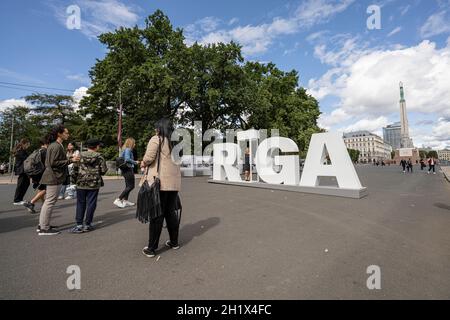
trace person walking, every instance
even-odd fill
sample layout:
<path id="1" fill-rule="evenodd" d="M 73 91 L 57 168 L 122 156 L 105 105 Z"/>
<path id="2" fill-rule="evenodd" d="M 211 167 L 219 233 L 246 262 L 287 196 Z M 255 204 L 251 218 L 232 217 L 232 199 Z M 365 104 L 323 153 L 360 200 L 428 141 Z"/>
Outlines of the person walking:
<path id="1" fill-rule="evenodd" d="M 427 173 L 430 174 L 431 170 L 433 170 L 433 174 L 436 174 L 435 169 L 435 167 L 436 161 L 434 157 L 431 157 L 428 159 L 429 169 Z"/>
<path id="2" fill-rule="evenodd" d="M 29 187 L 30 183 L 30 179 L 24 171 L 24 162 L 27 158 L 29 154 L 28 154 L 27 150 L 30 145 L 29 139 L 24 138 L 19 141 L 14 150 L 15 162 L 14 172 L 18 177 L 14 198 L 14 205 L 24 205 L 24 197 Z"/>
<path id="3" fill-rule="evenodd" d="M 245 155 L 243 168 L 245 176 L 245 181 L 250 181 L 250 155 L 249 148 L 246 148 L 245 151 Z"/>
<path id="4" fill-rule="evenodd" d="M 69 138 L 69 130 L 62 125 L 58 125 L 51 130 L 50 135 L 50 145 L 48 146 L 45 163 L 45 169 L 40 182 L 47 186 L 45 200 L 40 213 L 40 223 L 38 227 L 39 236 L 52 235 L 58 235 L 60 232 L 50 227 L 51 216 L 63 183 L 66 181 L 68 173 L 68 166 L 72 161 L 75 162 L 79 161 L 79 156 L 75 156 L 70 160 L 68 160 L 62 143 Z"/>
<path id="5" fill-rule="evenodd" d="M 44 201 L 46 190 L 46 185 L 40 183 L 43 173 L 43 171 L 35 175 L 30 175 L 31 181 L 32 179 L 33 186 L 32 186 L 35 191 L 35 195 L 30 201 L 26 201 L 23 205 L 30 213 L 34 214 L 36 213 L 35 208 L 35 204 L 40 200 Z M 49 142 L 49 137 L 48 135 L 40 139 L 40 143 L 41 147 L 38 151 L 40 156 L 40 161 L 45 169 L 45 163 L 47 150 Z"/>
<path id="6" fill-rule="evenodd" d="M 76 183 L 77 189 L 76 226 L 70 231 L 73 233 L 80 233 L 92 231 L 93 229 L 92 223 L 97 204 L 97 200 L 100 188 L 104 185 L 102 177 L 108 170 L 104 157 L 98 152 L 102 143 L 99 139 L 89 139 L 86 144 L 88 150 L 81 153 L 80 161 L 73 164 L 73 179 Z"/>
<path id="7" fill-rule="evenodd" d="M 400 162 L 400 166 L 401 165 L 403 169 L 403 173 L 406 173 L 406 163 L 407 165 L 406 160 L 402 159 Z"/>
<path id="8" fill-rule="evenodd" d="M 409 159 L 407 162 L 407 168 L 408 172 L 411 172 L 412 174 L 413 170 L 413 164 L 410 158 Z"/>
<path id="9" fill-rule="evenodd" d="M 168 119 L 164 118 L 155 123 L 155 135 L 150 139 L 142 162 L 141 167 L 148 169 L 147 181 L 150 185 L 154 182 L 154 177 L 158 176 L 158 161 L 159 163 L 160 193 L 161 212 L 163 214 L 159 217 L 150 221 L 149 226 L 149 237 L 148 246 L 144 247 L 142 251 L 145 256 L 150 257 L 155 257 L 158 247 L 164 219 L 165 219 L 170 239 L 165 244 L 168 248 L 179 249 L 178 237 L 179 233 L 179 220 L 175 211 L 178 195 L 181 185 L 181 177 L 180 166 L 175 163 L 171 156 L 173 145 L 170 139 L 174 128 Z"/>
<path id="10" fill-rule="evenodd" d="M 420 165 L 422 172 L 423 170 L 423 168 L 426 167 L 425 162 L 424 164 L 424 160 L 422 157 L 420 160 Z"/>
<path id="11" fill-rule="evenodd" d="M 73 183 L 72 185 L 70 178 L 69 177 L 67 182 L 66 180 L 66 184 L 63 184 L 60 192 L 58 198 L 58 200 L 66 199 L 67 200 L 73 199 L 75 197 L 76 187 Z M 74 142 L 69 142 L 67 146 L 67 147 L 66 155 L 69 160 L 75 155 L 80 153 L 79 152 L 76 148 L 76 146 Z M 70 173 L 73 164 L 70 164 L 68 168 Z M 67 197 L 65 197 L 65 194 L 67 190 Z"/>
<path id="12" fill-rule="evenodd" d="M 122 208 L 135 205 L 135 203 L 128 201 L 130 192 L 135 188 L 135 183 L 134 166 L 139 165 L 139 161 L 134 160 L 133 150 L 135 147 L 135 140 L 132 138 L 127 138 L 125 142 L 122 147 L 121 157 L 123 157 L 126 164 L 125 168 L 120 170 L 125 180 L 125 188 L 118 198 L 113 202 L 117 207 Z"/>

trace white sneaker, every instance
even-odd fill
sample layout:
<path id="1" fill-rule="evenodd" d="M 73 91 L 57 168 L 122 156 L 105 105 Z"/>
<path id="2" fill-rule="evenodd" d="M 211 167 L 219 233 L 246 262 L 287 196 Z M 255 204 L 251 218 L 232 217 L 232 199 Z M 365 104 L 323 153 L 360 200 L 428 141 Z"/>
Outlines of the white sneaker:
<path id="1" fill-rule="evenodd" d="M 23 201 L 19 201 L 21 202 L 14 202 L 13 205 L 17 206 L 21 206 L 25 204 L 27 202 Z"/>
<path id="2" fill-rule="evenodd" d="M 65 198 L 62 196 L 58 196 L 58 198 L 56 199 L 61 200 Z"/>
<path id="3" fill-rule="evenodd" d="M 117 199 L 112 203 L 115 205 L 120 208 L 125 208 L 126 206 L 124 202 L 119 199 Z"/>
<path id="4" fill-rule="evenodd" d="M 133 203 L 127 200 L 123 200 L 122 202 L 126 205 L 124 206 L 133 206 L 136 204 L 134 203 Z"/>

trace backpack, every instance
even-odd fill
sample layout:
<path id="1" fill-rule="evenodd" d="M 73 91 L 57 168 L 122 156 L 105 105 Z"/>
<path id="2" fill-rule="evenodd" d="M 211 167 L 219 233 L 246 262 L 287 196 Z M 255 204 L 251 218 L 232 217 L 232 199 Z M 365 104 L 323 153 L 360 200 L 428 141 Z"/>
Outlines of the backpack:
<path id="1" fill-rule="evenodd" d="M 45 170 L 45 166 L 42 162 L 41 153 L 41 149 L 34 150 L 32 154 L 28 156 L 24 162 L 24 173 L 28 175 L 29 176 L 36 176 L 42 174 Z"/>

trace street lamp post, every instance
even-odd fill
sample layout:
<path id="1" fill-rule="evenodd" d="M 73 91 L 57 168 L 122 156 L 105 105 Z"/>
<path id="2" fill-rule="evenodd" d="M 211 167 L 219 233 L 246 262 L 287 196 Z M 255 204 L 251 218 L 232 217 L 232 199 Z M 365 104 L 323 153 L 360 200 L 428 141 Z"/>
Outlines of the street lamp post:
<path id="1" fill-rule="evenodd" d="M 10 146 L 10 153 L 9 160 L 8 169 L 11 174 L 11 182 L 13 177 L 12 172 L 13 167 L 12 164 L 12 158 L 13 144 L 14 122 L 15 118 L 13 114 L 11 125 L 11 129 Z"/>

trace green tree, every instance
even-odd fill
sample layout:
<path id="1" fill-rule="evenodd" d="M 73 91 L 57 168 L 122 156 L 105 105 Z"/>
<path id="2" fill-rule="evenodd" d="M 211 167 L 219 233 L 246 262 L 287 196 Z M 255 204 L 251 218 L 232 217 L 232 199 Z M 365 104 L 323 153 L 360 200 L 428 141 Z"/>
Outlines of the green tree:
<path id="1" fill-rule="evenodd" d="M 296 71 L 282 72 L 273 63 L 265 64 L 244 61 L 241 52 L 241 47 L 237 43 L 204 45 L 194 43 L 191 47 L 185 44 L 182 30 L 173 28 L 167 16 L 158 10 L 146 19 L 144 28 L 122 28 L 99 36 L 100 42 L 106 46 L 108 51 L 104 59 L 98 60 L 90 72 L 92 85 L 87 96 L 80 102 L 80 114 L 86 119 L 83 135 L 100 137 L 108 146 L 116 145 L 119 100 L 123 106 L 123 136 L 133 136 L 137 141 L 138 150 L 143 151 L 149 138 L 153 133 L 153 123 L 163 116 L 171 118 L 177 125 L 191 126 L 195 120 L 201 121 L 203 130 L 211 128 L 223 129 L 227 128 L 244 129 L 252 128 L 263 129 L 279 128 L 281 134 L 294 139 L 299 146 L 301 152 L 306 153 L 311 134 L 320 130 L 317 125 L 317 119 L 320 114 L 317 101 L 306 93 L 305 89 L 298 87 L 298 75 Z"/>
<path id="2" fill-rule="evenodd" d="M 35 94 L 29 95 L 25 97 L 26 101 L 33 105 L 32 111 L 35 115 L 41 122 L 44 126 L 54 125 L 58 123 L 65 124 L 69 121 L 74 117 L 77 117 L 74 108 L 74 101 L 72 96 L 55 94 L 56 95 L 36 93 Z"/>
<path id="3" fill-rule="evenodd" d="M 25 138 L 29 139 L 31 143 L 31 147 L 33 148 L 37 147 L 39 138 L 42 137 L 45 131 L 34 116 L 31 113 L 30 108 L 23 106 L 15 106 L 0 112 L 0 160 L 1 162 L 9 160 L 10 152 L 10 143 L 12 123 L 14 123 L 13 130 L 14 128 L 13 137 L 13 145 L 15 145 L 20 139 Z"/>
<path id="4" fill-rule="evenodd" d="M 350 157 L 353 163 L 359 162 L 358 161 L 360 153 L 360 151 L 359 150 L 351 149 L 347 148 L 349 149 L 347 149 Z"/>
<path id="5" fill-rule="evenodd" d="M 420 158 L 424 159 L 427 158 L 427 151 L 423 150 L 419 150 L 419 154 Z"/>
<path id="6" fill-rule="evenodd" d="M 319 106 L 317 100 L 311 96 L 307 94 L 305 89 L 298 86 L 298 75 L 297 71 L 284 72 L 280 70 L 272 63 L 265 65 L 253 62 L 248 62 L 245 68 L 248 76 L 251 83 L 248 87 L 248 93 L 249 97 L 246 101 L 248 106 L 246 112 L 249 116 L 248 126 L 260 129 L 270 129 L 275 128 L 280 130 L 280 135 L 289 137 L 297 143 L 302 157 L 306 155 L 311 135 L 315 133 L 324 131 L 317 126 L 317 120 L 320 115 Z"/>
<path id="7" fill-rule="evenodd" d="M 437 151 L 433 150 L 429 151 L 427 154 L 427 158 L 434 157 L 436 159 L 438 159 L 438 155 Z"/>

